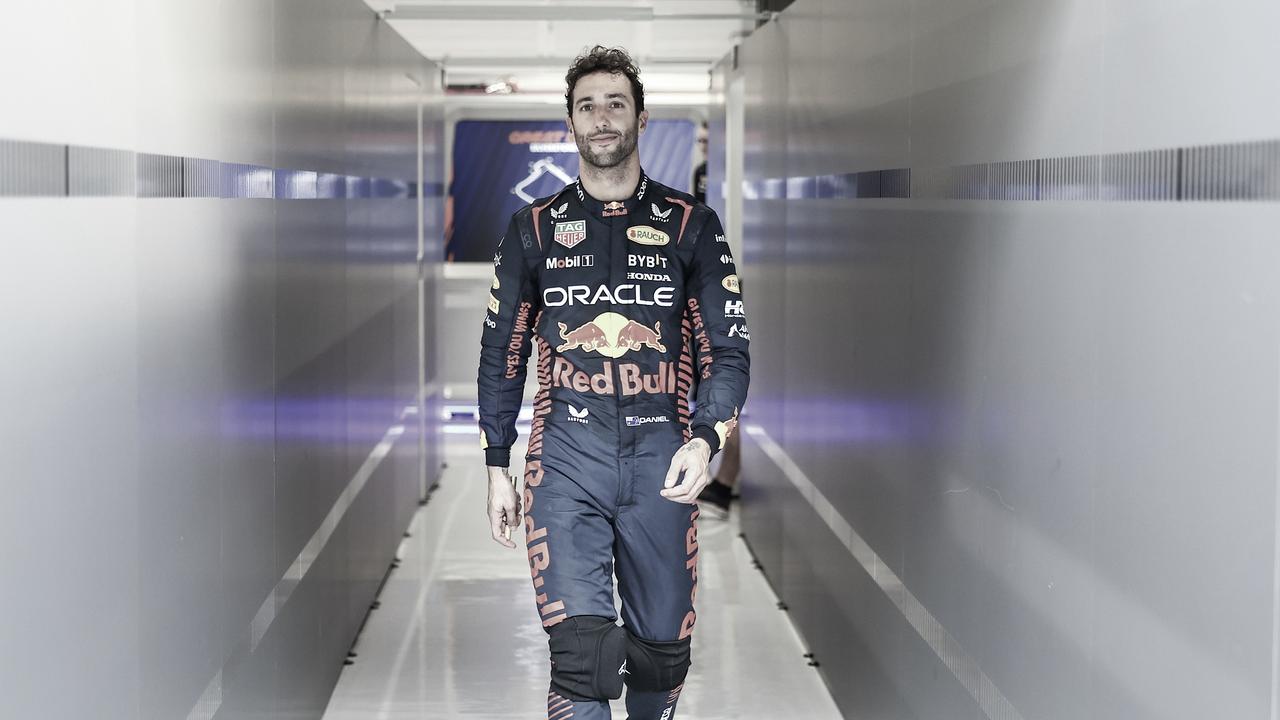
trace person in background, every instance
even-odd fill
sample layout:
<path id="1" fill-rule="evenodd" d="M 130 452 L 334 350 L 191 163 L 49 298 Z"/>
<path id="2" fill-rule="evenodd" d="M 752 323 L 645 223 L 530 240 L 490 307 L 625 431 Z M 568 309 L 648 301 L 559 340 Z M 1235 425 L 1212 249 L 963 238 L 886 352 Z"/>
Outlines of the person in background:
<path id="1" fill-rule="evenodd" d="M 735 433 L 729 437 L 721 450 L 719 467 L 713 480 L 702 492 L 698 498 L 700 509 L 707 519 L 727 520 L 740 468 L 740 435 Z M 709 144 L 708 124 L 704 120 L 697 131 L 697 145 L 700 162 L 695 169 L 692 182 L 693 194 L 698 201 L 705 204 L 707 187 L 707 163 Z"/>
<path id="2" fill-rule="evenodd" d="M 698 154 L 701 159 L 694 171 L 692 185 L 694 197 L 701 203 L 706 203 L 707 178 L 708 125 L 704 120 L 698 129 L 696 138 Z"/>

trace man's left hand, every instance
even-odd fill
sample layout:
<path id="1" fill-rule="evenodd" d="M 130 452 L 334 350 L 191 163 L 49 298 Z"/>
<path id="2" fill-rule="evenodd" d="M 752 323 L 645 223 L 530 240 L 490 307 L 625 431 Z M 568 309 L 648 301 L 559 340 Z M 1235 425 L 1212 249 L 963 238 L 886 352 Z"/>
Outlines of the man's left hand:
<path id="1" fill-rule="evenodd" d="M 686 443 L 674 454 L 664 482 L 664 489 L 660 491 L 661 495 L 672 501 L 688 504 L 693 504 L 698 496 L 710 481 L 708 466 L 712 451 L 706 441 L 700 438 L 696 438 Z M 683 480 L 679 478 L 683 471 Z"/>

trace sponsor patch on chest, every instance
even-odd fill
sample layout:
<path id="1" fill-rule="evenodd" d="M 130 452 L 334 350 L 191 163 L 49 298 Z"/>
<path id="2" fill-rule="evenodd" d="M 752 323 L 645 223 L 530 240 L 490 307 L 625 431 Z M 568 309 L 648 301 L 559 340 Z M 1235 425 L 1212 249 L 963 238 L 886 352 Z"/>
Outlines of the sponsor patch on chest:
<path id="1" fill-rule="evenodd" d="M 627 236 L 629 240 L 641 245 L 660 246 L 667 245 L 670 240 L 669 234 L 648 226 L 633 226 L 627 229 Z"/>
<path id="2" fill-rule="evenodd" d="M 572 248 L 586 239 L 586 220 L 580 220 L 578 221 L 561 222 L 555 224 L 554 241 L 568 248 Z"/>

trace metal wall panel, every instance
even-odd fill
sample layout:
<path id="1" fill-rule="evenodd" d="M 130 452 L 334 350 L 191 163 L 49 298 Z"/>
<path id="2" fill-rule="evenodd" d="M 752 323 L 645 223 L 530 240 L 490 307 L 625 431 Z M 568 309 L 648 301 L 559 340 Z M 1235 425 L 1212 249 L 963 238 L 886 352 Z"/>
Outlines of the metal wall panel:
<path id="1" fill-rule="evenodd" d="M 1272 3 L 944 0 L 800 0 L 739 49 L 747 90 L 744 283 L 753 316 L 753 383 L 745 418 L 743 530 L 817 658 L 837 700 L 851 718 L 1267 718 L 1274 712 L 1280 350 L 1276 187 L 1279 91 L 1252 85 L 1242 68 L 1275 65 L 1280 51 L 1267 37 L 1280 12 Z M 1189 41 L 1206 50 L 1191 57 L 1180 49 Z"/>
<path id="2" fill-rule="evenodd" d="M 5 28 L 27 27 L 47 44 L 33 57 L 20 37 L 0 48 L 0 66 L 33 70 L 12 85 L 18 103 L 0 119 L 0 236 L 5 239 L 3 324 L 13 360 L 0 375 L 7 456 L 0 462 L 14 502 L 3 503 L 4 639 L 13 652 L 0 675 L 5 715 L 56 718 L 318 718 L 418 501 L 439 470 L 437 426 L 419 405 L 422 354 L 420 278 L 434 273 L 418 256 L 421 233 L 438 231 L 442 164 L 440 146 L 418 141 L 441 133 L 439 72 L 359 1 L 234 0 L 197 6 L 151 0 L 94 4 L 77 0 L 53 11 L 71 13 L 52 36 L 45 10 L 20 11 Z M 100 67 L 94 87 L 79 93 L 73 122 L 56 90 L 72 80 L 61 61 L 69 68 Z M 83 112 L 97 96 L 110 97 L 97 134 Z M 96 39 L 80 31 L 105 12 Z"/>
<path id="3" fill-rule="evenodd" d="M 0 372 L 0 433 L 5 449 L 0 461 L 6 496 L 0 507 L 0 605 L 0 637 L 13 651 L 0 658 L 0 686 L 5 716 L 136 718 L 140 692 L 137 662 L 139 643 L 139 478 L 137 410 L 139 387 L 134 208 L 128 201 L 94 198 L 64 201 L 0 199 L 0 315 L 6 359 Z"/>
<path id="4" fill-rule="evenodd" d="M 743 276 L 744 294 L 754 326 L 751 359 L 751 383 L 748 405 L 751 421 L 777 438 L 784 438 L 783 412 L 784 386 L 789 358 L 783 334 L 785 320 L 786 258 L 786 203 L 753 196 L 743 201 Z M 779 25 L 770 23 L 756 32 L 740 49 L 739 63 L 745 78 L 744 101 L 744 186 L 754 186 L 767 178 L 785 175 L 786 139 L 780 113 L 785 112 L 783 105 L 770 99 L 785 94 L 787 67 L 775 59 L 783 54 L 783 38 Z M 781 514 L 770 508 L 780 507 L 788 490 L 780 476 L 752 474 L 743 476 L 743 528 L 750 528 L 747 539 L 778 593 L 785 545 L 782 539 Z M 743 467 L 770 467 L 759 446 L 744 436 L 742 445 Z"/>

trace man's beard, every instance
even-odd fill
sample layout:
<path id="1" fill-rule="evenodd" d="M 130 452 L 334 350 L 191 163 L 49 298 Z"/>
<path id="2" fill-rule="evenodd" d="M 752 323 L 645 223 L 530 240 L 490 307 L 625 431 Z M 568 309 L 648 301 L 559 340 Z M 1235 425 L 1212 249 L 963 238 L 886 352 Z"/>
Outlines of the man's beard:
<path id="1" fill-rule="evenodd" d="M 581 135 L 575 135 L 576 143 L 583 161 L 597 168 L 611 168 L 617 166 L 630 156 L 636 150 L 638 135 L 638 126 L 628 131 L 618 132 L 619 138 L 617 144 L 613 149 L 605 150 L 596 150 L 591 147 L 589 136 Z"/>

